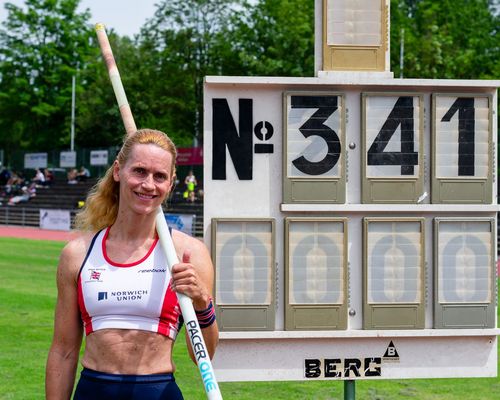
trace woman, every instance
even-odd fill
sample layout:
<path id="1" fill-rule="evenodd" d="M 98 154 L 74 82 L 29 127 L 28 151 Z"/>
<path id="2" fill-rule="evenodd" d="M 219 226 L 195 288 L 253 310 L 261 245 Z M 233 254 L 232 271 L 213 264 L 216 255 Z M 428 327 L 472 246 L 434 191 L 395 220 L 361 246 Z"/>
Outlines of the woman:
<path id="1" fill-rule="evenodd" d="M 39 185 L 44 185 L 45 181 L 45 176 L 41 169 L 37 168 L 35 174 L 35 175 L 32 181 L 36 184 Z"/>
<path id="2" fill-rule="evenodd" d="M 81 362 L 84 368 L 75 392 L 75 399 L 183 399 L 173 377 L 175 366 L 172 360 L 172 351 L 176 335 L 182 323 L 176 292 L 189 296 L 198 315 L 203 336 L 211 358 L 218 343 L 218 331 L 211 297 L 213 281 L 213 268 L 209 253 L 202 242 L 178 231 L 172 231 L 173 240 L 181 262 L 174 266 L 170 276 L 155 227 L 156 210 L 170 194 L 175 177 L 175 146 L 165 134 L 158 131 L 142 129 L 127 138 L 113 165 L 89 195 L 84 210 L 76 217 L 79 229 L 93 232 L 69 242 L 62 251 L 57 273 L 58 298 L 56 306 L 54 336 L 47 363 L 46 376 L 46 399 L 69 399 L 73 389 L 83 330 L 86 334 L 85 350 Z M 191 358 L 194 359 L 190 344 L 187 340 Z"/>
<path id="3" fill-rule="evenodd" d="M 192 170 L 190 170 L 184 181 L 186 187 L 186 191 L 184 193 L 184 197 L 185 199 L 189 199 L 190 194 L 194 191 L 197 184 L 197 181 Z"/>

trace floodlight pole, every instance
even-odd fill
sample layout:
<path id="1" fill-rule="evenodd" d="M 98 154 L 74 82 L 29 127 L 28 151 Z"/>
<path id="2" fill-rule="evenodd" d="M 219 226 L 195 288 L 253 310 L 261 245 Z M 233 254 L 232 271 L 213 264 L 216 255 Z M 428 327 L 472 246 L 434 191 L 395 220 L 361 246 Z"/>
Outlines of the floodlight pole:
<path id="1" fill-rule="evenodd" d="M 404 41 L 405 31 L 403 27 L 400 32 L 401 32 L 400 45 L 400 77 L 402 80 L 404 73 Z"/>
<path id="2" fill-rule="evenodd" d="M 355 380 L 345 380 L 344 383 L 344 400 L 355 400 Z"/>
<path id="3" fill-rule="evenodd" d="M 71 114 L 71 131 L 70 135 L 71 137 L 70 150 L 74 152 L 75 125 L 75 100 L 76 94 L 75 96 L 76 88 L 76 77 L 74 74 L 72 77 L 72 93 Z"/>

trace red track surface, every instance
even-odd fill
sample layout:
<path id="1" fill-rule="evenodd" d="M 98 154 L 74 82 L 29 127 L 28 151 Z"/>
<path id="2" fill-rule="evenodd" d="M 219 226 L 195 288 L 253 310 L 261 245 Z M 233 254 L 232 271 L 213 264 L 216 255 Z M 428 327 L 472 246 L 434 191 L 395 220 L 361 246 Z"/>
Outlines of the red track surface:
<path id="1" fill-rule="evenodd" d="M 0 225 L 0 237 L 8 237 L 23 238 L 32 239 L 47 240 L 64 241 L 68 241 L 73 238 L 78 234 L 75 232 L 48 230 L 36 228 L 28 227 L 10 226 Z"/>

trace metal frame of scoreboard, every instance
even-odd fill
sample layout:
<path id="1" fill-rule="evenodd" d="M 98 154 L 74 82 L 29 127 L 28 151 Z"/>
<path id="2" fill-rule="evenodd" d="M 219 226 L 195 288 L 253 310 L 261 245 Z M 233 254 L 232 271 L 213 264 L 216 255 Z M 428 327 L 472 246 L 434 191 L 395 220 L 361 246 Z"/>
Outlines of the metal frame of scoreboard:
<path id="1" fill-rule="evenodd" d="M 335 379 L 374 379 L 497 376 L 497 251 L 496 202 L 497 92 L 500 81 L 393 79 L 380 59 L 389 49 L 384 44 L 379 52 L 361 52 L 367 65 L 379 70 L 375 73 L 325 72 L 314 78 L 206 77 L 204 99 L 204 188 L 204 240 L 211 249 L 215 270 L 215 301 L 221 335 L 214 363 L 220 381 L 253 381 Z M 338 54 L 334 46 L 321 54 Z M 334 64 L 339 71 L 350 66 Z M 350 57 L 339 57 L 349 65 Z"/>

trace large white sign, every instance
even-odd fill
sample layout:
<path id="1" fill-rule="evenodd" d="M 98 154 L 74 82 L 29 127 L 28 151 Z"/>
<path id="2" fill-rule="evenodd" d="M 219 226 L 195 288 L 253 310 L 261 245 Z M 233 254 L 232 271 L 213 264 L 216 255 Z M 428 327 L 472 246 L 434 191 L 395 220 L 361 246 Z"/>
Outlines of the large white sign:
<path id="1" fill-rule="evenodd" d="M 496 232 L 491 228 L 499 210 L 494 193 L 496 162 L 494 151 L 484 151 L 487 142 L 496 149 L 497 123 L 491 111 L 496 109 L 498 81 L 405 80 L 372 76 L 350 80 L 332 75 L 327 78 L 252 78 L 205 77 L 204 239 L 212 251 L 216 274 L 215 302 L 222 334 L 214 362 L 219 381 L 258 380 L 373 379 L 495 376 L 497 358 L 496 281 L 494 274 Z M 277 249 L 266 258 L 256 248 L 257 226 L 271 220 L 277 228 L 263 241 Z M 466 304 L 444 304 L 441 297 L 458 291 Z M 252 302 L 249 295 L 272 293 L 271 305 Z M 329 194 L 332 181 L 345 198 Z M 272 268 L 256 268 L 269 260 Z M 227 302 L 228 293 L 239 301 Z M 443 249 L 458 256 L 452 260 Z"/>
<path id="2" fill-rule="evenodd" d="M 56 230 L 69 231 L 71 228 L 71 221 L 70 212 L 71 211 L 67 210 L 40 209 L 40 228 L 45 229 L 52 230 Z"/>
<path id="3" fill-rule="evenodd" d="M 108 165 L 108 151 L 106 150 L 92 150 L 90 154 L 90 165 L 97 166 L 104 166 Z"/>
<path id="4" fill-rule="evenodd" d="M 60 152 L 60 167 L 63 168 L 72 168 L 76 167 L 76 152 L 74 151 L 64 151 Z"/>
<path id="5" fill-rule="evenodd" d="M 24 157 L 24 168 L 28 169 L 47 168 L 47 153 L 26 153 Z"/>

